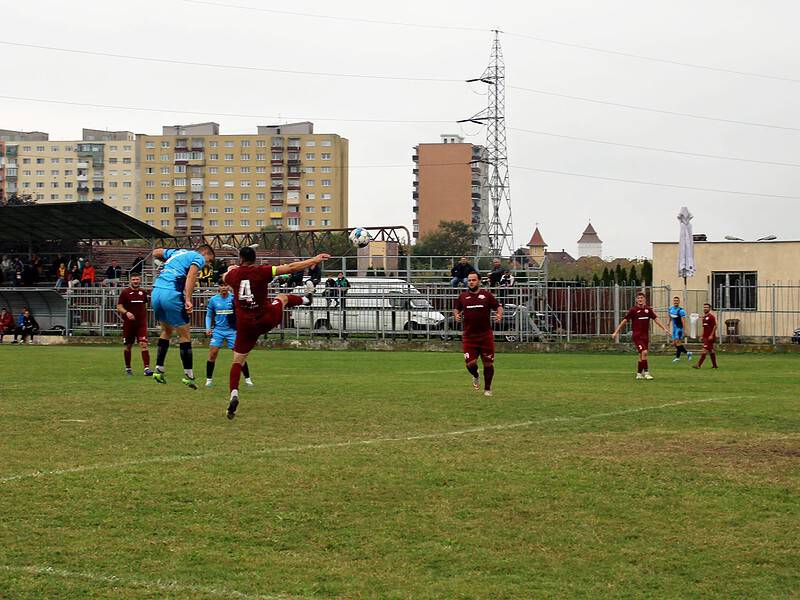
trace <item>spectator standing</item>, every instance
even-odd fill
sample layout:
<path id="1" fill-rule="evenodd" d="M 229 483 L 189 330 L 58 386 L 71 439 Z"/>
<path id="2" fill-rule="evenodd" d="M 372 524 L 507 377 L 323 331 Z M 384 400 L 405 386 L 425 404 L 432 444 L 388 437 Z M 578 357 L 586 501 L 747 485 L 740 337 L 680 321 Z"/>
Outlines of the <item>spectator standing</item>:
<path id="1" fill-rule="evenodd" d="M 3 278 L 5 282 L 9 283 L 13 283 L 15 270 L 13 261 L 6 255 L 3 255 L 2 260 L 0 263 L 0 271 L 2 271 Z"/>
<path id="2" fill-rule="evenodd" d="M 451 270 L 451 287 L 456 288 L 460 286 L 467 287 L 467 278 L 470 273 L 475 271 L 474 267 L 467 260 L 466 256 L 462 256 L 456 264 L 455 263 Z"/>
<path id="3" fill-rule="evenodd" d="M 27 338 L 28 343 L 32 345 L 33 341 L 34 335 L 39 332 L 39 326 L 28 307 L 25 307 L 19 317 L 17 330 L 14 335 L 14 339 L 11 343 L 17 343 L 18 334 L 22 336 L 22 343 L 25 343 Z"/>
<path id="4" fill-rule="evenodd" d="M 492 264 L 492 269 L 489 275 L 489 286 L 493 288 L 499 287 L 501 279 L 505 270 L 502 265 L 500 259 L 494 258 Z"/>
<path id="5" fill-rule="evenodd" d="M 116 260 L 112 260 L 111 265 L 107 268 L 105 277 L 104 281 L 104 285 L 115 287 L 119 284 L 121 277 L 122 273 L 122 269 L 118 264 Z"/>
<path id="6" fill-rule="evenodd" d="M 90 260 L 86 260 L 82 271 L 81 278 L 81 287 L 93 287 L 95 284 L 95 269 Z"/>
<path id="7" fill-rule="evenodd" d="M 12 313 L 5 308 L 0 309 L 0 342 L 2 344 L 3 336 L 7 334 L 11 334 L 15 333 L 15 328 Z"/>
<path id="8" fill-rule="evenodd" d="M 145 258 L 140 253 L 134 260 L 131 266 L 130 270 L 131 274 L 135 273 L 140 275 L 142 274 Z"/>
<path id="9" fill-rule="evenodd" d="M 81 278 L 81 273 L 79 269 L 78 265 L 76 261 L 71 261 L 72 263 L 67 275 L 67 284 L 69 288 L 74 288 L 80 286 Z"/>
<path id="10" fill-rule="evenodd" d="M 67 285 L 68 275 L 67 269 L 65 263 L 62 261 L 56 269 L 55 274 L 56 279 L 55 288 L 59 289 Z"/>
<path id="11" fill-rule="evenodd" d="M 14 287 L 23 287 L 24 283 L 24 274 L 25 268 L 23 264 L 19 258 L 14 259 Z"/>
<path id="12" fill-rule="evenodd" d="M 510 292 L 509 288 L 514 287 L 515 279 L 508 269 L 504 269 L 498 284 L 500 300 L 503 303 L 507 303 L 510 296 Z"/>
<path id="13" fill-rule="evenodd" d="M 337 293 L 337 289 L 336 280 L 331 277 L 327 277 L 325 284 L 325 290 L 323 295 L 326 299 L 326 307 L 330 307 L 331 303 L 335 301 L 334 307 L 338 306 L 338 300 L 336 299 Z"/>

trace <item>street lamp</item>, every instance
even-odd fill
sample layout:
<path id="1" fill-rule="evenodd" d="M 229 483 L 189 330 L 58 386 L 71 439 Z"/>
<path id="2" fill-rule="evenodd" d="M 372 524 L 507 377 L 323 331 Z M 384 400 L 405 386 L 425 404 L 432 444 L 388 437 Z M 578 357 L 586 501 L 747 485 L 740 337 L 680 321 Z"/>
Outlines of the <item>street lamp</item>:
<path id="1" fill-rule="evenodd" d="M 777 239 L 777 236 L 773 235 L 769 235 L 757 239 L 756 241 L 771 241 Z"/>
<path id="2" fill-rule="evenodd" d="M 724 238 L 725 240 L 732 241 L 744 241 L 743 239 L 738 237 L 727 235 L 725 235 Z"/>

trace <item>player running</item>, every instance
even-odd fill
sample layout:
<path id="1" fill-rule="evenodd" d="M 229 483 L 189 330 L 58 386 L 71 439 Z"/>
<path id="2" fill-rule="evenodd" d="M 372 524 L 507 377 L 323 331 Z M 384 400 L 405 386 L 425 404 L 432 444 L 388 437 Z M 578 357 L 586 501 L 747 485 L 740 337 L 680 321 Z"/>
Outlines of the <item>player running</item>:
<path id="1" fill-rule="evenodd" d="M 702 354 L 697 365 L 694 366 L 695 369 L 700 369 L 705 359 L 707 354 L 710 355 L 713 369 L 718 368 L 716 360 L 716 354 L 714 350 L 714 346 L 716 338 L 717 325 L 715 315 L 711 312 L 712 308 L 709 303 L 705 303 L 703 307 L 704 314 L 702 320 L 703 327 L 702 340 Z"/>
<path id="2" fill-rule="evenodd" d="M 686 353 L 688 362 L 692 360 L 692 352 L 687 350 L 684 344 L 685 335 L 684 332 L 684 319 L 687 317 L 685 309 L 680 306 L 680 298 L 676 295 L 673 299 L 673 304 L 669 309 L 669 314 L 672 325 L 672 343 L 676 350 L 676 354 L 673 363 L 680 360 L 681 353 Z"/>
<path id="3" fill-rule="evenodd" d="M 161 272 L 154 283 L 151 302 L 155 318 L 161 325 L 162 330 L 158 342 L 156 369 L 153 378 L 157 383 L 166 384 L 164 364 L 173 332 L 178 334 L 181 360 L 184 368 L 184 376 L 181 381 L 191 389 L 197 389 L 194 379 L 192 350 L 189 325 L 192 308 L 192 293 L 195 287 L 199 273 L 206 263 L 212 261 L 215 255 L 213 249 L 207 245 L 202 245 L 197 250 L 181 249 L 156 249 L 152 255 L 157 259 L 166 261 Z"/>
<path id="4" fill-rule="evenodd" d="M 636 305 L 632 307 L 618 325 L 611 337 L 617 339 L 620 331 L 626 322 L 630 321 L 632 328 L 632 341 L 639 355 L 636 379 L 653 380 L 652 376 L 649 372 L 648 364 L 649 326 L 651 320 L 668 335 L 670 335 L 666 328 L 659 320 L 652 307 L 646 304 L 646 297 L 643 292 L 639 292 L 636 297 Z"/>
<path id="5" fill-rule="evenodd" d="M 237 332 L 229 381 L 230 397 L 227 412 L 228 419 L 233 419 L 239 403 L 239 384 L 240 376 L 249 353 L 254 347 L 259 337 L 281 324 L 284 306 L 311 305 L 314 286 L 310 281 L 306 285 L 307 295 L 277 294 L 271 302 L 268 298 L 268 284 L 274 277 L 304 270 L 329 258 L 329 254 L 320 254 L 313 258 L 282 265 L 255 265 L 256 255 L 253 248 L 246 247 L 239 249 L 240 264 L 231 266 L 222 278 L 230 287 L 234 295 L 237 320 Z"/>
<path id="6" fill-rule="evenodd" d="M 121 291 L 116 309 L 123 319 L 123 330 L 124 358 L 126 375 L 132 376 L 131 360 L 134 341 L 138 342 L 141 352 L 145 376 L 152 376 L 153 372 L 150 368 L 150 357 L 148 345 L 148 338 L 146 305 L 148 301 L 148 293 L 140 287 L 142 277 L 138 274 L 130 274 L 130 286 Z"/>
<path id="7" fill-rule="evenodd" d="M 206 335 L 211 337 L 209 345 L 209 353 L 206 366 L 206 387 L 212 387 L 215 364 L 218 353 L 223 344 L 227 344 L 228 348 L 234 349 L 236 334 L 236 324 L 234 306 L 234 299 L 229 287 L 225 282 L 219 282 L 218 293 L 209 299 L 206 312 Z M 250 377 L 248 365 L 244 363 L 242 370 L 246 384 L 252 386 L 253 382 Z"/>
<path id="8" fill-rule="evenodd" d="M 481 289 L 479 275 L 473 271 L 467 275 L 467 284 L 468 290 L 460 294 L 455 303 L 454 315 L 457 322 L 463 322 L 462 345 L 467 369 L 472 377 L 472 384 L 475 391 L 480 389 L 477 362 L 479 355 L 483 364 L 484 382 L 484 396 L 492 396 L 492 382 L 494 374 L 494 336 L 491 328 L 490 313 L 494 310 L 494 320 L 498 323 L 502 320 L 503 308 L 491 292 Z"/>

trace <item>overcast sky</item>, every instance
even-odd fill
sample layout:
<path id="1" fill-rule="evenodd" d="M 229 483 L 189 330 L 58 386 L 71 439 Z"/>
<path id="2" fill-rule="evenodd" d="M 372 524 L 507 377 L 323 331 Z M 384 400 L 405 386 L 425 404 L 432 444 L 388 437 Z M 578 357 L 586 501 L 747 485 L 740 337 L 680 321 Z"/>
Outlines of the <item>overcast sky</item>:
<path id="1" fill-rule="evenodd" d="M 91 1 L 79 4 L 40 0 L 0 1 L 1 41 L 201 62 L 282 69 L 461 80 L 480 75 L 488 62 L 493 28 L 587 46 L 800 80 L 799 3 L 790 1 L 679 0 L 668 3 L 617 1 L 422 2 L 385 3 L 356 1 L 282 3 L 229 0 L 226 7 L 177 0 Z M 264 115 L 258 118 L 95 108 L 0 99 L 0 128 L 47 131 L 53 139 L 77 139 L 81 127 L 125 129 L 140 133 L 160 133 L 161 125 L 216 120 L 224 133 L 254 133 L 257 125 L 297 119 L 314 120 L 317 133 L 333 132 L 350 139 L 350 225 L 411 225 L 412 147 L 419 142 L 436 142 L 440 133 L 464 133 L 469 141 L 482 144 L 485 134 L 478 126 L 454 124 L 485 107 L 485 86 L 456 82 L 421 82 L 297 75 L 152 63 L 0 45 L 0 95 L 145 108 Z M 773 124 L 796 130 L 741 125 L 633 110 L 508 89 L 507 126 L 614 142 L 766 161 L 800 163 L 800 83 L 716 72 L 647 61 L 506 35 L 502 37 L 508 84 L 575 96 L 740 121 Z M 576 243 L 589 218 L 604 241 L 604 255 L 649 257 L 651 240 L 677 239 L 677 211 L 685 204 L 695 214 L 694 230 L 717 240 L 728 234 L 750 239 L 769 234 L 797 240 L 800 206 L 798 200 L 704 192 L 615 182 L 511 168 L 511 192 L 516 245 L 526 244 L 537 221 L 551 250 L 577 251 Z M 800 168 L 692 157 L 509 131 L 509 163 L 514 166 L 697 187 L 800 197 Z M 235 4 L 345 17 L 485 29 L 472 31 L 373 24 L 241 10 Z M 396 124 L 357 123 L 324 119 L 438 120 L 444 123 Z M 364 165 L 402 165 L 381 169 Z"/>

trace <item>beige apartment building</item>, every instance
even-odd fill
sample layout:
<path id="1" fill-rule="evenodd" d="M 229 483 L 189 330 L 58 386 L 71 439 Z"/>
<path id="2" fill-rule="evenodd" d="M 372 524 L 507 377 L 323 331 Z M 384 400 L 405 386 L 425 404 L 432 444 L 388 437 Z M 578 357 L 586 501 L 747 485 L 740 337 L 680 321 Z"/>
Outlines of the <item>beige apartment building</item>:
<path id="1" fill-rule="evenodd" d="M 29 196 L 35 201 L 41 203 L 83 201 L 100 201 L 132 216 L 137 216 L 135 148 L 135 134 L 127 131 L 114 132 L 101 130 L 83 129 L 81 140 L 54 141 L 49 139 L 49 134 L 41 132 L 18 132 L 0 129 L 0 137 L 4 144 L 5 181 L 4 190 L 6 197 L 16 194 Z"/>
<path id="2" fill-rule="evenodd" d="M 442 134 L 440 143 L 422 143 L 415 146 L 414 162 L 413 219 L 413 239 L 420 239 L 436 230 L 442 221 L 461 221 L 472 226 L 475 233 L 475 243 L 480 250 L 489 248 L 488 236 L 479 234 L 482 224 L 489 224 L 489 197 L 487 185 L 487 175 L 486 152 L 484 147 L 464 142 L 463 137 L 455 134 Z"/>
<path id="3" fill-rule="evenodd" d="M 138 180 L 139 218 L 149 224 L 174 234 L 208 234 L 253 231 L 269 228 L 286 230 L 346 228 L 348 220 L 348 140 L 336 134 L 316 134 L 310 121 L 277 126 L 259 126 L 255 134 L 221 135 L 217 122 L 163 127 L 162 135 L 138 135 L 136 141 Z"/>

